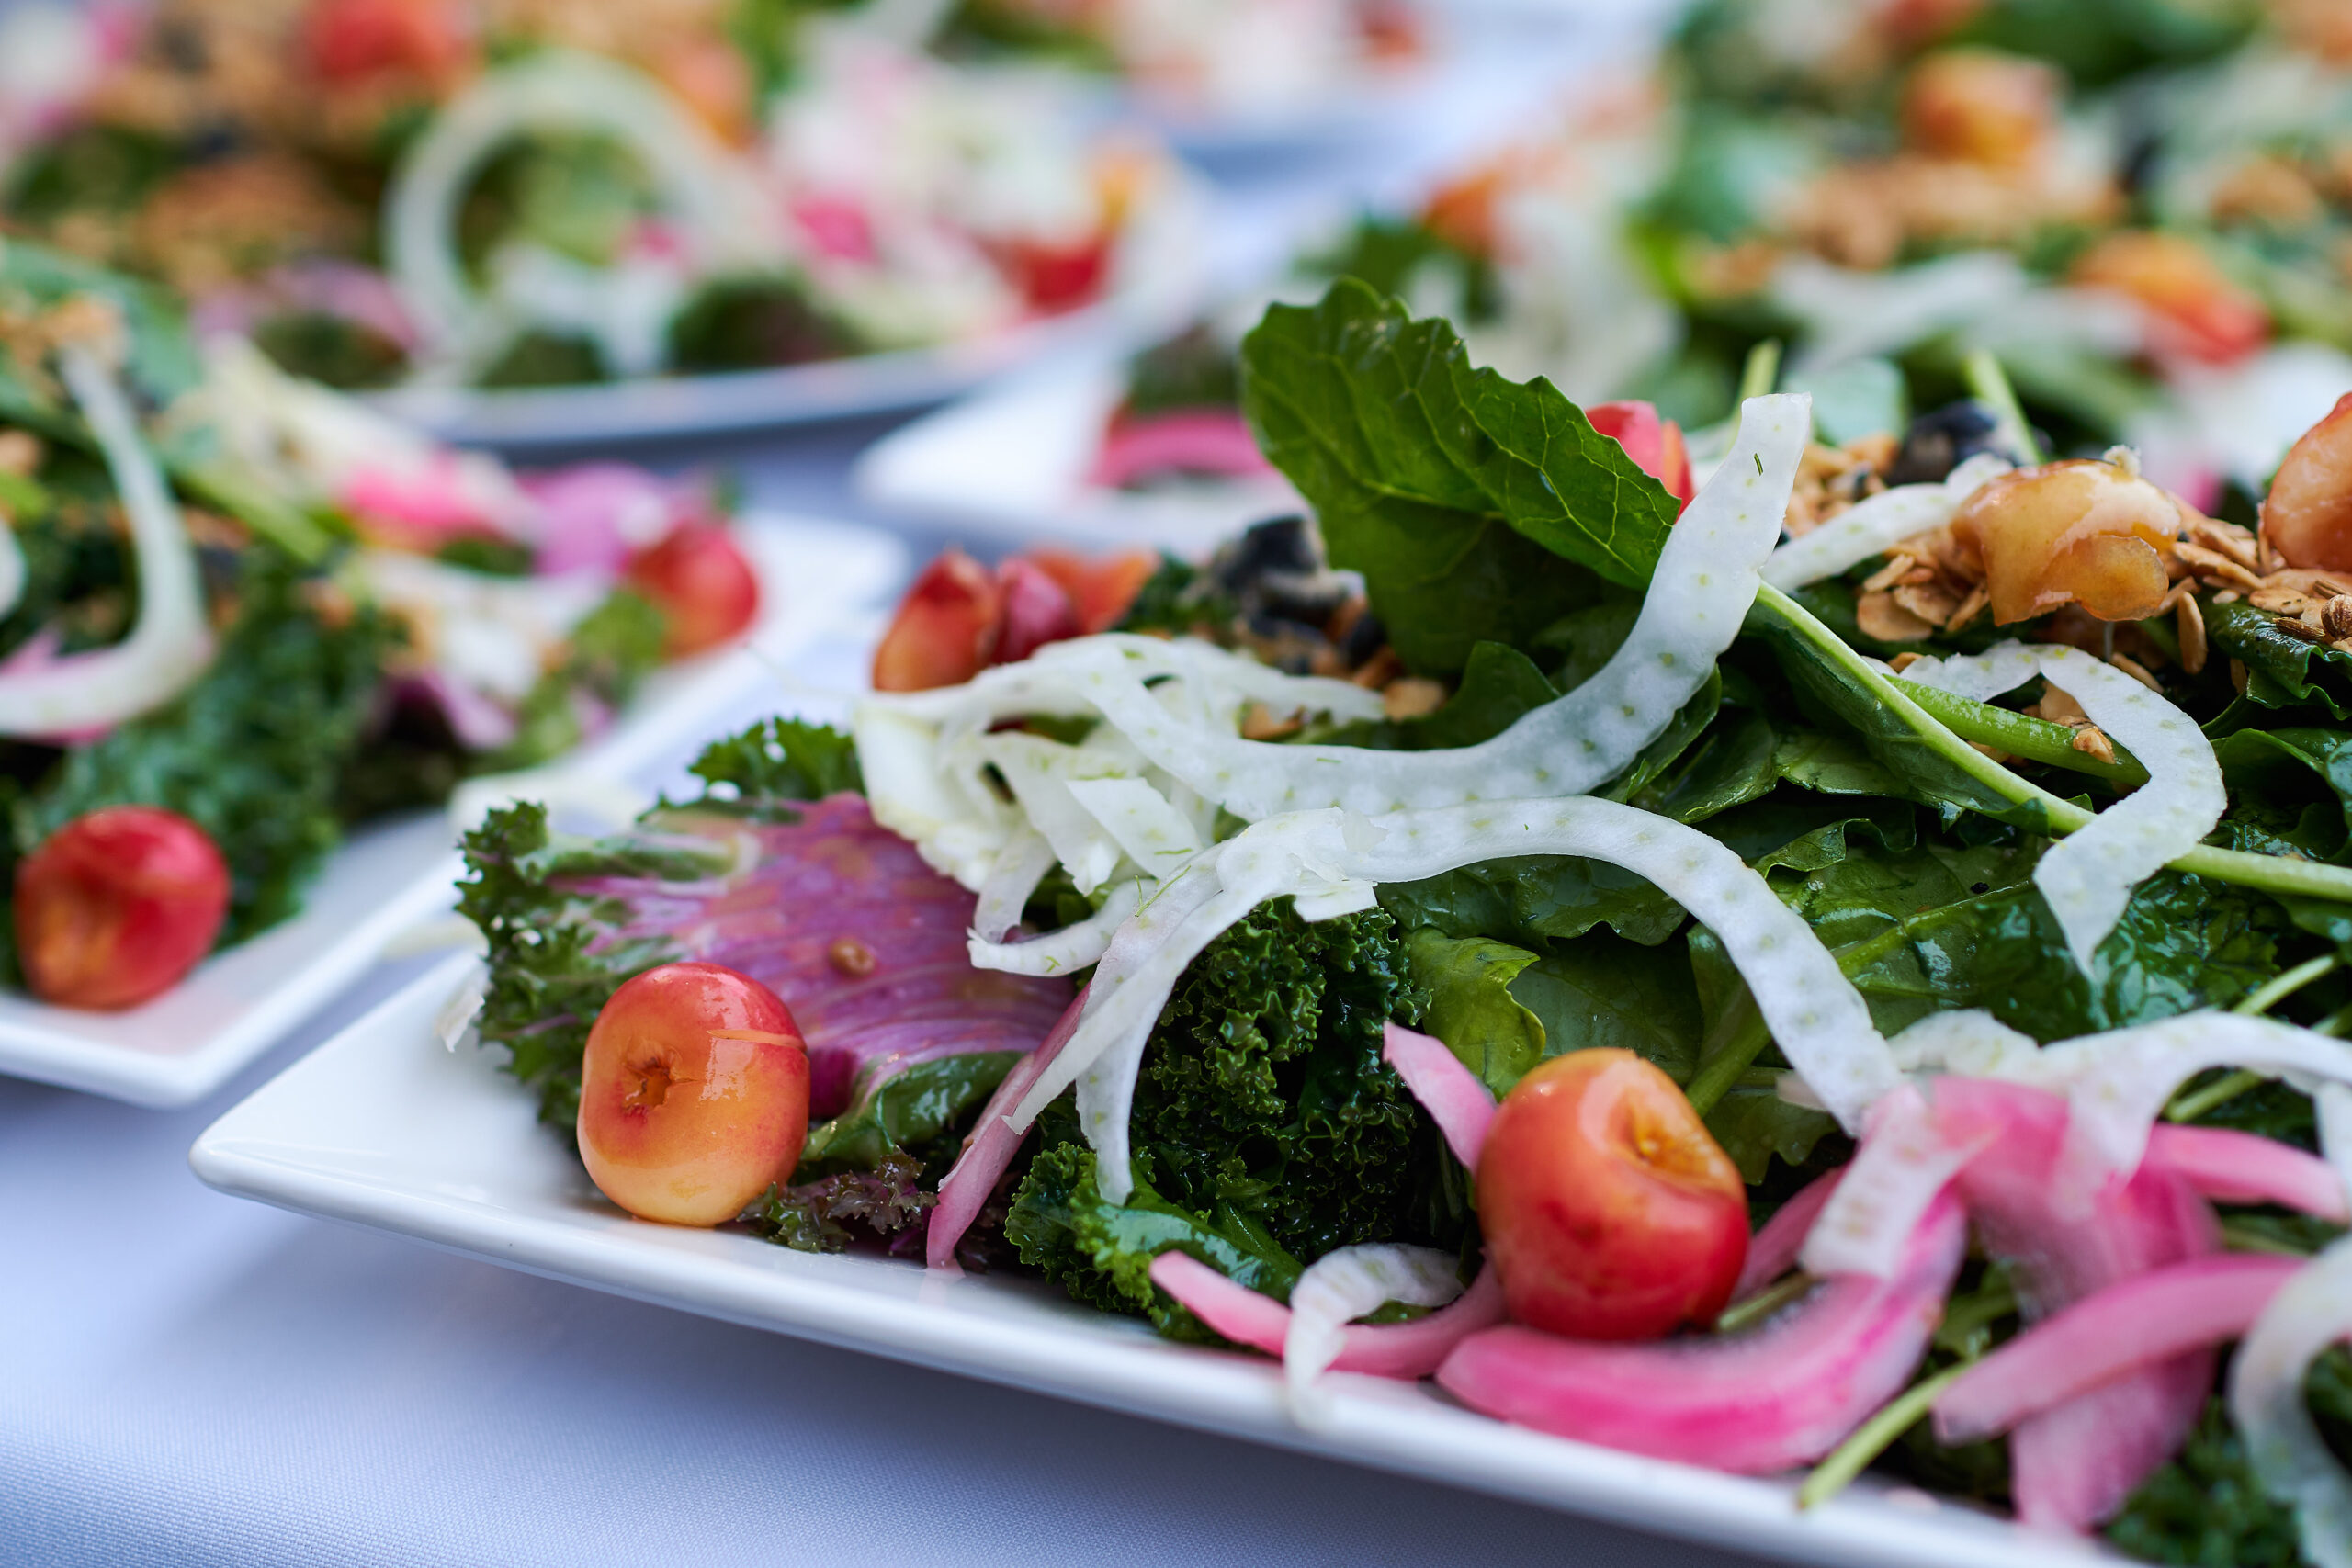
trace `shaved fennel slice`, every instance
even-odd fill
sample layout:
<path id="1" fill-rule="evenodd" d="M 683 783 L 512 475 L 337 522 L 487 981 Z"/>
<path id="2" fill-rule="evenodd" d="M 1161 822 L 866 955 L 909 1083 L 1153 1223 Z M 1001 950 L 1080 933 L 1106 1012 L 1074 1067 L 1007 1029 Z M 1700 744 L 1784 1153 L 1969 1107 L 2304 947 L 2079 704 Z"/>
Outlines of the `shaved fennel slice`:
<path id="1" fill-rule="evenodd" d="M 1760 572 L 1765 582 L 1788 592 L 1840 574 L 1912 537 L 1948 524 L 1962 503 L 1983 485 L 2010 470 L 2011 465 L 1995 454 L 1980 453 L 1959 466 L 1942 481 L 1896 487 L 1863 500 L 1846 512 L 1773 550 Z"/>
<path id="2" fill-rule="evenodd" d="M 130 405 L 114 374 L 86 350 L 70 346 L 60 355 L 60 372 L 98 441 L 130 526 L 139 596 L 138 616 L 129 635 L 117 645 L 63 657 L 40 667 L 0 675 L 0 735 L 38 739 L 110 727 L 146 713 L 176 696 L 203 673 L 214 652 L 195 552 L 161 470 L 141 437 Z"/>
<path id="3" fill-rule="evenodd" d="M 2068 1147 L 2060 1173 L 2080 1197 L 2092 1197 L 2113 1177 L 2137 1168 L 2156 1117 L 2182 1083 L 2206 1068 L 2227 1066 L 2281 1076 L 2301 1087 L 2318 1089 L 2352 1083 L 2352 1045 L 2310 1030 L 2267 1019 L 2226 1013 L 2201 1012 L 2049 1044 L 2017 1080 L 2064 1092 L 2069 1100 Z"/>
<path id="4" fill-rule="evenodd" d="M 1999 1129 L 1989 1125 L 1964 1142 L 1942 1134 L 1924 1096 L 1916 1087 L 1904 1083 L 1871 1107 L 1868 1130 L 1844 1179 L 1838 1184 L 1801 1246 L 1797 1262 L 1807 1271 L 1822 1278 L 1848 1273 L 1891 1279 L 1899 1269 L 1905 1248 L 1929 1208 L 1970 1160 L 1996 1139 Z"/>
<path id="5" fill-rule="evenodd" d="M 1860 1128 L 1866 1107 L 1904 1080 L 1859 993 L 1815 933 L 1735 852 L 1698 830 L 1636 808 L 1589 796 L 1556 800 L 1499 802 L 1368 818 L 1329 809 L 1270 818 L 1195 861 L 1114 938 L 1093 987 L 1101 995 L 1056 1065 L 1015 1110 L 1015 1125 L 1023 1127 L 1064 1088 L 1077 1081 L 1082 1126 L 1098 1156 L 1098 1185 L 1116 1201 L 1128 1191 L 1127 1124 L 1136 1070 L 1152 1025 L 1185 966 L 1217 936 L 1266 900 L 1287 894 L 1306 901 L 1350 885 L 1412 881 L 1504 855 L 1566 854 L 1605 860 L 1645 877 L 1718 934 L 1785 1055 L 1830 1111 L 1849 1128 Z"/>
<path id="6" fill-rule="evenodd" d="M 1074 749 L 1040 736 L 1016 730 L 986 736 L 975 750 L 997 769 L 1032 828 L 1045 835 L 1081 895 L 1090 895 L 1109 880 L 1124 857 L 1119 844 L 1071 794 L 1070 768 Z"/>
<path id="7" fill-rule="evenodd" d="M 2034 869 L 2034 881 L 2052 908 L 2078 966 L 2092 975 L 2097 949 L 2120 919 L 2137 884 L 2201 842 L 2226 808 L 2226 792 L 2214 750 L 2193 719 L 2169 701 L 2109 664 L 2068 646 L 2005 644 L 1978 656 L 1917 660 L 1905 671 L 1905 680 L 1984 700 L 2040 673 L 2075 699 L 2094 723 L 2133 753 L 2150 774 L 2151 781 L 2052 848 Z"/>
<path id="8" fill-rule="evenodd" d="M 1312 1425 L 1326 1413 L 1327 1404 L 1315 1384 L 1343 1351 L 1348 1324 L 1390 1302 L 1431 1308 L 1445 1306 L 1464 1293 L 1457 1256 L 1427 1247 L 1376 1244 L 1344 1247 L 1323 1256 L 1302 1274 L 1289 1295 L 1290 1316 L 1283 1345 L 1283 1370 L 1295 1416 L 1304 1425 Z"/>
<path id="9" fill-rule="evenodd" d="M 1137 911 L 1143 901 L 1143 884 L 1131 881 L 1115 885 L 1106 893 L 1102 906 L 1089 918 L 1028 941 L 1009 943 L 999 938 L 985 940 L 977 931 L 967 945 L 970 961 L 976 968 L 1037 976 L 1069 976 L 1101 962 L 1116 931 Z"/>
<path id="10" fill-rule="evenodd" d="M 1001 852 L 979 890 L 971 933 L 976 943 L 998 945 L 1022 919 L 1023 913 L 1040 883 L 1057 862 L 1052 845 L 1033 826 L 1018 832 Z"/>
<path id="11" fill-rule="evenodd" d="M 2030 1077 L 2041 1048 L 2030 1036 L 2001 1023 L 1984 1010 L 1967 1010 L 1926 1015 L 1889 1040 L 1898 1066 L 1906 1072 L 1933 1071 L 2015 1079 Z"/>
<path id="12" fill-rule="evenodd" d="M 977 769 L 962 773 L 944 766 L 937 727 L 891 709 L 862 704 L 854 719 L 853 738 L 875 821 L 913 844 L 928 866 L 975 892 L 984 886 L 1003 850 L 1021 827 L 1015 813 L 978 778 Z"/>
<path id="13" fill-rule="evenodd" d="M 642 161 L 703 266 L 773 254 L 775 237 L 744 232 L 751 215 L 769 209 L 727 152 L 652 80 L 614 62 L 579 53 L 550 52 L 487 73 L 435 116 L 397 168 L 385 206 L 384 246 L 393 281 L 424 335 L 443 349 L 458 346 L 481 324 L 484 310 L 454 243 L 459 209 L 477 172 L 504 145 L 523 133 L 541 130 L 592 131 L 617 139 Z"/>
<path id="14" fill-rule="evenodd" d="M 2352 1086 L 2340 1082 L 2321 1083 L 2313 1090 L 2322 1152 L 2345 1186 L 2348 1200 L 2352 1200 Z"/>
<path id="15" fill-rule="evenodd" d="M 1155 880 L 1166 880 L 1204 848 L 1193 824 L 1147 781 L 1137 778 L 1072 779 L 1066 787 L 1076 804 L 1092 817 L 1132 863 Z"/>
<path id="16" fill-rule="evenodd" d="M 1576 690 L 1524 716 L 1502 734 L 1476 746 L 1441 750 L 1370 752 L 1359 748 L 1263 743 L 1199 731 L 1151 705 L 1134 673 L 1099 667 L 1084 671 L 1081 689 L 1154 764 L 1247 819 L 1335 806 L 1359 813 L 1442 807 L 1487 799 L 1532 798 L 1583 794 L 1623 771 L 1704 682 L 1717 658 L 1736 637 L 1758 586 L 1758 570 L 1777 540 L 1810 427 L 1810 400 L 1784 393 L 1747 402 L 1730 456 L 1670 530 L 1634 631 L 1607 664 Z"/>
<path id="17" fill-rule="evenodd" d="M 2352 1238 L 2339 1239 L 2288 1280 L 2239 1344 L 2229 1374 L 2228 1403 L 2256 1474 L 2273 1496 L 2295 1509 L 2304 1553 L 2317 1568 L 2352 1568 L 2352 1481 L 2324 1440 L 2308 1410 L 2302 1389 L 2312 1362 L 2331 1345 L 2352 1337 Z"/>
<path id="18" fill-rule="evenodd" d="M 0 515 L 0 617 L 12 614 L 21 601 L 28 576 L 27 564 L 14 528 L 5 515 Z"/>

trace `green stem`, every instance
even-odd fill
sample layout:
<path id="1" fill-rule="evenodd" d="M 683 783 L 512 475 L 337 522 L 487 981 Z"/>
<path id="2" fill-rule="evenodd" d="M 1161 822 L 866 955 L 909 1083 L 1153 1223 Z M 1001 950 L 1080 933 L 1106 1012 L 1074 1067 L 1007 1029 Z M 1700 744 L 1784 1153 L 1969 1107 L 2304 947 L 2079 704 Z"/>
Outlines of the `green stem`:
<path id="1" fill-rule="evenodd" d="M 1743 403 L 1749 399 L 1771 394 L 1778 383 L 1783 346 L 1778 339 L 1766 339 L 1752 346 L 1745 361 L 1737 395 L 1738 402 Z"/>
<path id="2" fill-rule="evenodd" d="M 2044 458 L 2013 388 L 1996 356 L 1990 350 L 1979 349 L 1971 352 L 1962 362 L 1962 376 L 1973 396 L 1992 407 L 2002 424 L 2005 436 L 2029 466 L 2041 463 Z"/>
<path id="3" fill-rule="evenodd" d="M 1784 1306 L 1808 1293 L 1818 1281 L 1814 1276 L 1796 1271 L 1726 1309 L 1714 1321 L 1713 1331 L 1719 1335 L 1735 1333 L 1771 1315 Z"/>
<path id="4" fill-rule="evenodd" d="M 1740 1080 L 1770 1040 L 1770 1032 L 1751 995 L 1743 987 L 1737 998 L 1702 1048 L 1702 1066 L 1685 1091 L 1690 1104 L 1703 1119 Z"/>
<path id="5" fill-rule="evenodd" d="M 324 558 L 334 544 L 334 536 L 306 513 L 262 489 L 228 464 L 216 461 L 201 465 L 174 464 L 167 467 L 174 482 L 190 498 L 230 513 L 275 544 L 302 565 L 313 565 Z"/>
<path id="6" fill-rule="evenodd" d="M 1844 1489 L 1912 1425 L 1925 1416 L 1937 1396 L 1968 1369 L 1965 1362 L 1920 1382 L 1883 1407 L 1818 1465 L 1806 1479 L 1796 1496 L 1799 1508 L 1815 1507 Z"/>
<path id="7" fill-rule="evenodd" d="M 2075 832 L 2094 820 L 2094 814 L 2027 781 L 1964 742 L 1884 673 L 1787 594 L 1768 584 L 1760 588 L 1757 603 L 1815 647 L 1917 733 L 1929 750 L 1997 797 L 2037 811 L 2052 835 Z M 2279 895 L 2352 902 L 2352 870 L 2291 858 L 2199 846 L 2170 863 L 2172 869 Z"/>
<path id="8" fill-rule="evenodd" d="M 2072 728 L 1896 678 L 1894 685 L 1964 740 L 1982 743 L 2029 761 L 2084 773 L 2122 788 L 2135 788 L 2149 781 L 2144 766 L 2119 748 L 2116 761 L 2110 763 L 2074 748 L 2075 731 Z"/>
<path id="9" fill-rule="evenodd" d="M 2237 1003 L 2231 1010 L 2240 1015 L 2259 1016 L 2290 996 L 2336 969 L 2342 961 L 2337 953 L 2317 956 L 2272 978 Z M 2201 1088 L 2178 1094 L 2165 1109 L 2165 1119 L 2176 1123 L 2192 1122 L 2267 1081 L 2263 1076 L 2241 1069 L 2230 1073 Z"/>

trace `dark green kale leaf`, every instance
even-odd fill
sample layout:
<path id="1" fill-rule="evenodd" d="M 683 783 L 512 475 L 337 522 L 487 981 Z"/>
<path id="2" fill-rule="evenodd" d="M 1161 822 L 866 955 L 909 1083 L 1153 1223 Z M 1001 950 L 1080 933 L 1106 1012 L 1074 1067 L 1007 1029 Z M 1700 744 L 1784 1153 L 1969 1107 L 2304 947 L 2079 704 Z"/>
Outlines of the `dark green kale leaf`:
<path id="1" fill-rule="evenodd" d="M 582 1055 L 589 1029 L 614 991 L 638 973 L 687 955 L 667 936 L 616 937 L 632 912 L 623 899 L 575 891 L 571 881 L 592 876 L 705 875 L 711 870 L 707 849 L 699 860 L 684 842 L 627 838 L 586 841 L 552 834 L 544 805 L 524 803 L 496 810 L 462 841 L 469 874 L 459 883 L 458 908 L 485 936 L 488 986 L 478 1024 L 482 1040 L 509 1051 L 507 1069 L 539 1095 L 541 1121 L 570 1134 L 578 1116 Z"/>
<path id="2" fill-rule="evenodd" d="M 17 810 L 13 838 L 21 854 L 74 817 L 109 805 L 141 804 L 166 807 L 191 818 L 213 839 L 232 869 L 232 899 L 220 942 L 232 944 L 295 913 L 309 878 L 344 836 L 336 807 L 339 780 L 357 750 L 393 629 L 366 611 L 332 623 L 310 603 L 306 578 L 270 549 L 257 548 L 244 553 L 237 617 L 210 669 L 176 701 L 68 754 Z"/>
<path id="3" fill-rule="evenodd" d="M 809 363 L 860 353 L 867 346 L 862 337 L 845 323 L 820 308 L 805 280 L 787 275 L 725 276 L 702 285 L 679 311 L 669 328 L 672 361 L 683 372 L 720 373 Z"/>
<path id="4" fill-rule="evenodd" d="M 831 727 L 786 717 L 773 717 L 708 746 L 689 770 L 706 787 L 693 807 L 762 822 L 793 822 L 799 818 L 791 803 L 819 800 L 838 793 L 865 793 L 854 739 Z"/>
<path id="5" fill-rule="evenodd" d="M 1130 414 L 1148 415 L 1203 409 L 1238 410 L 1239 402 L 1239 368 L 1237 352 L 1213 327 L 1200 323 L 1142 352 L 1130 364 L 1123 409 Z"/>
<path id="6" fill-rule="evenodd" d="M 1283 1294 L 1299 1264 L 1342 1246 L 1382 1239 L 1461 1246 L 1471 1225 L 1463 1176 L 1382 1054 L 1385 1023 L 1418 1020 L 1422 1003 L 1409 978 L 1404 945 L 1386 915 L 1374 911 L 1308 924 L 1284 898 L 1263 907 L 1211 944 L 1181 979 L 1149 1039 L 1134 1103 L 1136 1195 L 1123 1210 L 1103 1203 L 1093 1182 L 1094 1158 L 1068 1116 L 1040 1119 L 1040 1151 L 1017 1190 L 1006 1233 L 1030 1262 L 1084 1299 L 1114 1310 L 1151 1313 L 1163 1327 L 1182 1325 L 1145 1277 L 1152 1256 L 1177 1245 L 1255 1287 Z"/>
<path id="7" fill-rule="evenodd" d="M 1566 615 L 1598 602 L 1601 583 L 1645 584 L 1676 512 L 1675 500 L 1545 379 L 1520 385 L 1470 366 L 1461 341 L 1442 321 L 1408 321 L 1403 308 L 1354 279 L 1340 279 L 1317 307 L 1273 307 L 1243 344 L 1243 405 L 1269 457 L 1313 504 L 1334 565 L 1363 572 L 1374 609 L 1408 666 L 1427 673 L 1457 673 L 1481 639 L 1523 648 Z"/>
<path id="8" fill-rule="evenodd" d="M 1151 1261 L 1166 1250 L 1182 1251 L 1254 1290 L 1285 1302 L 1303 1265 L 1236 1211 L 1213 1217 L 1191 1213 L 1164 1200 L 1144 1177 L 1144 1160 L 1138 1159 L 1137 1179 L 1125 1205 L 1110 1204 L 1099 1192 L 1094 1155 L 1076 1135 L 1075 1116 L 1040 1118 L 1046 1140 L 1019 1185 L 1004 1230 L 1023 1262 L 1061 1284 L 1074 1298 L 1106 1311 L 1148 1316 L 1160 1332 L 1177 1337 L 1216 1343 L 1216 1337 L 1150 1281 Z"/>

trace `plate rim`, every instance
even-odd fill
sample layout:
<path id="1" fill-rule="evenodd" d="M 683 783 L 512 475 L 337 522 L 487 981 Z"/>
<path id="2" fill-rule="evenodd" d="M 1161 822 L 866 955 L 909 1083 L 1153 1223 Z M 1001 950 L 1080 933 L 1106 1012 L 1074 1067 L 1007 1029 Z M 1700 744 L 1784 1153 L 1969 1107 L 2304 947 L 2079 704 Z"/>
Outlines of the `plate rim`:
<path id="1" fill-rule="evenodd" d="M 743 1237 L 692 1233 L 693 1240 L 666 1247 L 623 1217 L 530 1213 L 303 1163 L 303 1146 L 268 1130 L 277 1099 L 296 1096 L 373 1052 L 432 1048 L 427 1023 L 472 960 L 457 956 L 417 977 L 210 1123 L 189 1148 L 190 1169 L 215 1190 L 306 1214 L 403 1236 L 448 1252 L 662 1306 L 1126 1414 L 1546 1506 L 1645 1532 L 1785 1561 L 1860 1568 L 1977 1568 L 1997 1551 L 2016 1568 L 2061 1568 L 2119 1559 L 2098 1544 L 2038 1535 L 1962 1503 L 1935 1500 L 1912 1489 L 1864 1483 L 1820 1508 L 1799 1514 L 1791 1482 L 1735 1476 L 1534 1433 L 1476 1415 L 1419 1386 L 1338 1374 L 1332 1382 L 1334 1424 L 1314 1430 L 1290 1420 L 1278 1368 L 1264 1359 L 1170 1342 L 1107 1315 L 1097 1331 L 1061 1335 L 973 1306 L 988 1298 L 952 1294 L 990 1284 L 919 1278 L 911 1292 L 885 1292 L 827 1274 L 829 1263 Z"/>

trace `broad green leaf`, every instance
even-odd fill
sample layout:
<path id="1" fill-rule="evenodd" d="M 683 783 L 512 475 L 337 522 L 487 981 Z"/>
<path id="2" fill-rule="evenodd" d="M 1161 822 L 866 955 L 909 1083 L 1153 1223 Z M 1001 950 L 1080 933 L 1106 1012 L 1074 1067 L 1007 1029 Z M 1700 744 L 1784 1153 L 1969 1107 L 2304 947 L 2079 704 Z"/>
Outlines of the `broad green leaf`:
<path id="1" fill-rule="evenodd" d="M 1426 928 L 1408 938 L 1408 952 L 1413 983 L 1430 994 L 1422 1029 L 1443 1043 L 1499 1099 L 1546 1055 L 1546 1032 L 1543 1022 L 1513 996 L 1512 982 L 1538 959 L 1535 953 L 1485 938 L 1456 939 Z"/>

